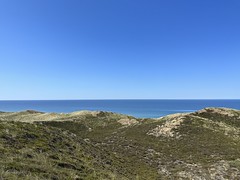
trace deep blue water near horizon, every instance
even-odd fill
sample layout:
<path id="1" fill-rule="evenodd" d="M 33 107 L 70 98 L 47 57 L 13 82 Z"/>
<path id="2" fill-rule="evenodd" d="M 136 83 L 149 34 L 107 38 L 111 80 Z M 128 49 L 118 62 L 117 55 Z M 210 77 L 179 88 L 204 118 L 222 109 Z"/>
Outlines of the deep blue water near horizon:
<path id="1" fill-rule="evenodd" d="M 10 112 L 28 110 L 34 110 L 46 112 L 67 113 L 75 111 L 85 110 L 100 111 L 108 111 L 125 114 L 131 115 L 137 117 L 144 117 L 155 118 L 175 113 L 191 112 L 202 109 L 208 107 L 225 107 L 229 108 L 240 109 L 240 100 L 35 100 L 31 101 L 0 101 L 0 111 L 5 111 Z"/>

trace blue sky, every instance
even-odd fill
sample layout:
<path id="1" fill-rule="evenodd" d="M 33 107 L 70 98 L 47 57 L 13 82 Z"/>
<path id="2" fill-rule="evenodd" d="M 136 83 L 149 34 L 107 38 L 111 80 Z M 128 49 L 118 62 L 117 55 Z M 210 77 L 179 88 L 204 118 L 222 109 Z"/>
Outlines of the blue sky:
<path id="1" fill-rule="evenodd" d="M 217 99 L 240 98 L 240 9 L 240 0 L 181 0 L 96 0 L 0 0 L 0 99 L 4 100 L 59 99 L 193 99 Z"/>

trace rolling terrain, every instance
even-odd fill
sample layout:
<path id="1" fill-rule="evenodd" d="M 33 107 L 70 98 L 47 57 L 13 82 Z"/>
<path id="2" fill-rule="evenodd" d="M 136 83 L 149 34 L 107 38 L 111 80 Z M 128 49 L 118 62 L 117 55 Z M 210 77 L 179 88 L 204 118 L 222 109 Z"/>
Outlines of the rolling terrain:
<path id="1" fill-rule="evenodd" d="M 108 112 L 104 112 L 80 111 L 67 114 L 47 113 L 39 112 L 31 110 L 20 112 L 0 112 L 0 179 L 197 179 L 240 179 L 240 111 L 238 110 L 223 108 L 207 108 L 193 113 L 175 114 L 155 119 L 141 119 L 130 116 Z"/>

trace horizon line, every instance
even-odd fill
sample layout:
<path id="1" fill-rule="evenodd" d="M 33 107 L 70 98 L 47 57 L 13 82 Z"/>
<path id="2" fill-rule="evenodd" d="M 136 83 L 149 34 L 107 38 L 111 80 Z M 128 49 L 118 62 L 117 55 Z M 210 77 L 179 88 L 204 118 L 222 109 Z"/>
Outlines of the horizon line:
<path id="1" fill-rule="evenodd" d="M 16 100 L 12 99 L 4 100 L 0 100 L 1 101 L 82 101 L 80 100 L 89 101 L 95 101 L 114 100 L 118 101 L 125 100 L 240 100 L 240 97 L 239 99 L 231 98 L 212 98 L 214 99 L 208 98 L 204 99 L 190 98 L 185 98 L 187 99 L 181 98 L 161 98 L 163 99 L 158 98 L 154 99 L 150 98 L 149 99 L 147 98 L 131 99 L 129 98 L 123 99 L 119 98 L 121 99 L 18 99 Z"/>

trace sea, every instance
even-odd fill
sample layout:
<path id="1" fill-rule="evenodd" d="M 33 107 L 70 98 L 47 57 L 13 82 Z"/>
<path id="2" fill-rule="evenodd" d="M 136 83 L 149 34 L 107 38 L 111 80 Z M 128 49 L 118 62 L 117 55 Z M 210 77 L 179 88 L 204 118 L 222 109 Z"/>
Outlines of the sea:
<path id="1" fill-rule="evenodd" d="M 0 101 L 0 111 L 8 112 L 12 112 L 28 110 L 35 110 L 43 112 L 69 113 L 71 112 L 84 110 L 99 111 L 107 111 L 130 115 L 141 118 L 156 118 L 171 114 L 178 113 L 185 113 L 192 112 L 208 107 L 222 107 L 238 109 L 240 110 L 240 100 L 30 100 L 28 101 Z"/>

